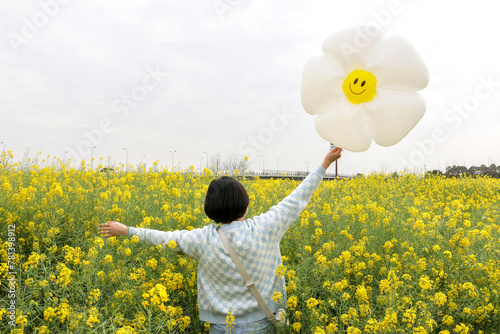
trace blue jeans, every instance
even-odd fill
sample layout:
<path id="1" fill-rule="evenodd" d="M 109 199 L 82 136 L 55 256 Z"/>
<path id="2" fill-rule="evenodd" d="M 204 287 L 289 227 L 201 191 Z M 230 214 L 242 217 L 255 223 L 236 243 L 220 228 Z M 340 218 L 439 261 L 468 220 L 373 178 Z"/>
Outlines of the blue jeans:
<path id="1" fill-rule="evenodd" d="M 224 324 L 210 324 L 210 334 L 270 334 L 274 333 L 272 324 L 270 322 L 266 317 L 264 319 L 254 322 L 242 324 L 235 324 L 233 329 L 231 330 Z"/>

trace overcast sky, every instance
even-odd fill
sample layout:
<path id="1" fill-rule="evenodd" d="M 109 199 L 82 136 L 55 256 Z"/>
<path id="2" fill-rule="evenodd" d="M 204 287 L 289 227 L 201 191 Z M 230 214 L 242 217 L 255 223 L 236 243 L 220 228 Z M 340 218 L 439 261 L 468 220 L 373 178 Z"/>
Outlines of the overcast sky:
<path id="1" fill-rule="evenodd" d="M 413 130 L 399 144 L 383 148 L 373 142 L 367 151 L 359 153 L 345 151 L 339 163 L 339 173 L 382 171 L 444 168 L 451 164 L 474 165 L 500 163 L 500 48 L 497 43 L 500 24 L 496 1 L 410 1 L 370 0 L 334 1 L 192 0 L 188 1 L 48 0 L 35 1 L 1 0 L 0 5 L 0 139 L 20 162 L 26 149 L 53 157 L 90 160 L 92 145 L 95 159 L 111 157 L 116 164 L 124 163 L 128 151 L 128 162 L 134 165 L 142 161 L 150 167 L 154 160 L 170 167 L 174 150 L 174 164 L 181 168 L 206 166 L 206 157 L 219 153 L 222 158 L 250 156 L 250 169 L 311 170 L 320 163 L 330 145 L 317 134 L 314 125 L 315 116 L 305 113 L 300 100 L 300 86 L 303 67 L 309 58 L 320 55 L 323 39 L 336 31 L 362 24 L 378 24 L 387 36 L 401 35 L 411 42 L 429 68 L 431 82 L 421 93 L 427 101 L 427 112 Z"/>

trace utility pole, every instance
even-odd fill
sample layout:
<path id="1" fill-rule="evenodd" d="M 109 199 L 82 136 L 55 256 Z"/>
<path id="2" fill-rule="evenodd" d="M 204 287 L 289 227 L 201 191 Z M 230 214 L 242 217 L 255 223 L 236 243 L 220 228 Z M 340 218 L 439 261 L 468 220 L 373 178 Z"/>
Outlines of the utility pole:
<path id="1" fill-rule="evenodd" d="M 4 165 L 6 165 L 6 153 L 5 144 L 4 142 L 0 142 L 2 145 L 3 143 L 3 155 Z"/>
<path id="2" fill-rule="evenodd" d="M 202 152 L 205 153 L 207 155 L 206 166 L 207 170 L 209 167 L 208 168 L 209 165 L 209 157 L 207 152 Z"/>
<path id="3" fill-rule="evenodd" d="M 169 152 L 172 154 L 172 172 L 174 169 L 174 153 L 176 153 L 176 150 L 172 151 Z"/>
<path id="4" fill-rule="evenodd" d="M 94 158 L 93 157 L 93 149 L 97 147 L 96 146 L 92 146 L 88 148 L 92 149 L 91 150 L 91 170 L 93 170 L 93 162 Z"/>
<path id="5" fill-rule="evenodd" d="M 128 172 L 128 150 L 127 148 L 123 148 L 126 152 L 126 166 L 125 171 Z"/>

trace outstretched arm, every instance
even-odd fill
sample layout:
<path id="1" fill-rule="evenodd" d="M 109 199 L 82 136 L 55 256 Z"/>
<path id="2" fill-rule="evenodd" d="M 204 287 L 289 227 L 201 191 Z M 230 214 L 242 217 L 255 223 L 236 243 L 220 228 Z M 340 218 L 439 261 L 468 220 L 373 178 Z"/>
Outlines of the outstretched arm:
<path id="1" fill-rule="evenodd" d="M 140 242 L 150 243 L 154 245 L 166 245 L 171 241 L 175 241 L 176 246 L 174 250 L 190 257 L 196 260 L 199 258 L 199 247 L 201 236 L 203 233 L 203 229 L 196 229 L 189 231 L 185 230 L 173 231 L 162 231 L 151 229 L 143 228 L 129 227 L 119 222 L 109 221 L 98 225 L 98 229 L 102 237 L 106 238 L 120 236 L 138 236 Z"/>
<path id="2" fill-rule="evenodd" d="M 98 225 L 98 229 L 102 237 L 106 238 L 118 236 L 122 235 L 127 237 L 128 233 L 128 226 L 125 225 L 119 222 L 111 221 L 107 221 L 109 222 L 103 223 Z"/>

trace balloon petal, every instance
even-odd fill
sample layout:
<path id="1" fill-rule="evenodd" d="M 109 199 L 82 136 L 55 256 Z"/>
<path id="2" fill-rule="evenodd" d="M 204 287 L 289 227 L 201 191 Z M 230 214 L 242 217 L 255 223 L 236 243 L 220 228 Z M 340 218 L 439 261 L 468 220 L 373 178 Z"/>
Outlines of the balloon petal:
<path id="1" fill-rule="evenodd" d="M 388 90 L 379 90 L 375 99 L 370 103 L 366 104 L 366 113 L 370 127 L 371 136 L 379 146 L 391 146 L 396 144 L 406 136 L 410 132 L 423 116 L 425 112 L 426 104 L 423 98 L 419 94 L 415 92 Z"/>
<path id="2" fill-rule="evenodd" d="M 382 39 L 383 32 L 380 29 L 374 26 L 368 26 L 367 25 L 347 29 L 337 32 L 327 37 L 323 44 L 323 52 L 334 59 L 339 62 L 344 70 L 346 75 L 356 69 L 366 69 L 371 53 L 377 48 Z"/>
<path id="3" fill-rule="evenodd" d="M 368 69 L 372 71 L 376 75 L 378 87 L 388 89 L 393 89 L 413 91 L 417 91 L 426 87 L 429 81 L 429 73 L 425 64 L 413 46 L 404 38 L 397 36 L 392 36 L 383 40 L 368 61 Z"/>
<path id="4" fill-rule="evenodd" d="M 354 152 L 359 152 L 367 150 L 370 146 L 371 142 L 370 132 L 370 128 L 365 115 L 364 106 L 355 106 L 346 99 L 342 99 L 335 105 L 322 112 L 316 119 L 316 129 L 320 136 L 339 147 Z"/>
<path id="5" fill-rule="evenodd" d="M 336 63 L 324 56 L 311 58 L 306 64 L 303 71 L 301 87 L 301 92 L 302 104 L 305 110 L 310 114 L 318 114 L 339 101 L 345 95 L 342 91 L 342 85 L 345 75 L 341 67 Z"/>

